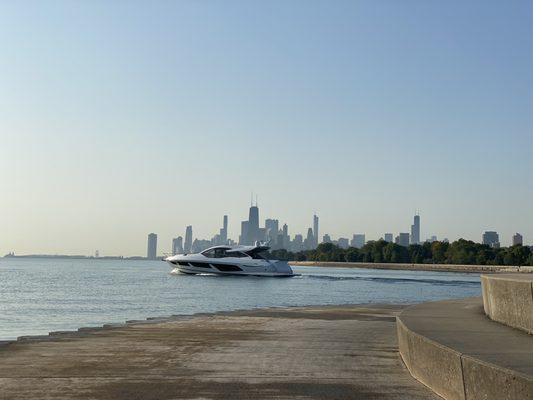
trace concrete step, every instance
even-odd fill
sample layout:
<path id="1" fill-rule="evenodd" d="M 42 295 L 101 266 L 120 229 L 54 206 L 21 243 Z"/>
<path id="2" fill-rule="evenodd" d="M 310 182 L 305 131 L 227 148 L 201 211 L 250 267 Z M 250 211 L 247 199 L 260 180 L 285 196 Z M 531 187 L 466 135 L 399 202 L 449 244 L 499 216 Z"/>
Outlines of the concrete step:
<path id="1" fill-rule="evenodd" d="M 526 333 L 492 321 L 484 314 L 482 298 L 467 299 L 425 303 L 410 307 L 402 312 L 398 318 L 397 325 L 400 353 L 406 365 L 413 376 L 441 396 L 448 400 L 510 400 L 533 399 L 533 337 Z"/>

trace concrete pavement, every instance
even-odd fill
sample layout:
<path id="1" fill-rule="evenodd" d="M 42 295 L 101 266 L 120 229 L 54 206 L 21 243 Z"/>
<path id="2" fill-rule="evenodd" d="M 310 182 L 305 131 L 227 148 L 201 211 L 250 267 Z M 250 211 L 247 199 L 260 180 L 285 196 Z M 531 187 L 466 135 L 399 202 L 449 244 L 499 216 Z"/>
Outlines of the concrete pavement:
<path id="1" fill-rule="evenodd" d="M 59 333 L 50 340 L 28 340 L 0 347 L 0 400 L 28 399 L 141 399 L 145 400 L 186 399 L 391 399 L 436 400 L 437 396 L 410 376 L 398 357 L 395 318 L 402 307 L 388 306 L 333 306 L 233 312 L 157 321 L 97 330 L 84 330 L 80 334 Z"/>

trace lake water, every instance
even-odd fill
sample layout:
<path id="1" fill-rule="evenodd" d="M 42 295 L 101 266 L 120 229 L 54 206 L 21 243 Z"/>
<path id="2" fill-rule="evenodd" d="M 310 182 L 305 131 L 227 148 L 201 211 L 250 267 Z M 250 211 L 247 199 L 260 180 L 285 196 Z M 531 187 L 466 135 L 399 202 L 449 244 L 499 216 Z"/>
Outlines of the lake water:
<path id="1" fill-rule="evenodd" d="M 0 339 L 12 339 L 22 335 L 40 335 L 56 330 L 70 330 L 85 326 L 96 326 L 112 322 L 123 322 L 129 319 L 143 319 L 147 317 L 279 306 L 380 303 L 414 303 L 433 300 L 479 296 L 481 291 L 479 275 L 454 273 L 308 267 L 295 267 L 294 271 L 303 276 L 283 278 L 230 277 L 171 274 L 169 266 L 161 261 L 37 259 L 16 259 L 0 258 Z"/>

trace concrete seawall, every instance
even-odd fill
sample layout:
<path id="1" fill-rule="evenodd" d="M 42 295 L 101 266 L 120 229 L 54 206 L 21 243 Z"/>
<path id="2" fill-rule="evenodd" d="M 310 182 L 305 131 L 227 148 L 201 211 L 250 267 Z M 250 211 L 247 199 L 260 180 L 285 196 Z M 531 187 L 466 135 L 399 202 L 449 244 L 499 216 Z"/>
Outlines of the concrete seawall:
<path id="1" fill-rule="evenodd" d="M 505 275 L 498 275 L 482 276 L 481 278 L 485 312 L 487 316 L 493 320 L 515 328 L 523 330 L 533 335 L 533 275 L 503 274 Z"/>
<path id="2" fill-rule="evenodd" d="M 448 400 L 508 400 L 533 399 L 533 339 L 527 334 L 491 321 L 485 316 L 481 298 L 426 303 L 410 307 L 400 314 L 397 320 L 397 330 L 400 353 L 405 364 L 413 376 L 441 396 Z"/>
<path id="3" fill-rule="evenodd" d="M 291 261 L 289 265 L 296 266 L 309 266 L 320 267 L 343 268 L 385 269 L 390 270 L 432 271 L 441 272 L 483 273 L 522 273 L 533 272 L 533 266 L 502 266 L 480 265 L 466 265 L 444 264 L 414 264 L 380 263 L 325 262 L 305 261 Z"/>

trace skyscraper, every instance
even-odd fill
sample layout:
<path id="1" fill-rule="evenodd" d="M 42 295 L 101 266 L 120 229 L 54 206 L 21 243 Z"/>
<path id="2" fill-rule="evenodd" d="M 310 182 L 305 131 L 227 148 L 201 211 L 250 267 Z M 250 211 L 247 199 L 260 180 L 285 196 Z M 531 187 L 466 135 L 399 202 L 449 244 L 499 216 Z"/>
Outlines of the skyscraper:
<path id="1" fill-rule="evenodd" d="M 192 248 L 193 239 L 193 235 L 192 226 L 187 226 L 186 229 L 185 239 L 184 246 L 184 251 L 186 254 L 191 252 Z"/>
<path id="2" fill-rule="evenodd" d="M 148 234 L 147 254 L 147 258 L 151 260 L 155 260 L 157 257 L 157 234 L 153 233 Z"/>
<path id="3" fill-rule="evenodd" d="M 319 243 L 319 219 L 317 215 L 315 214 L 313 217 L 313 229 L 314 241 L 314 245 L 315 249 L 318 245 Z"/>
<path id="4" fill-rule="evenodd" d="M 250 244 L 248 240 L 249 240 L 249 236 L 248 232 L 249 222 L 247 221 L 242 221 L 241 224 L 241 234 L 239 237 L 239 244 L 242 245 L 246 245 Z"/>
<path id="5" fill-rule="evenodd" d="M 226 215 L 224 215 L 223 220 L 223 227 L 220 231 L 220 240 L 221 244 L 227 244 L 228 238 L 228 216 Z"/>
<path id="6" fill-rule="evenodd" d="M 401 246 L 408 247 L 410 242 L 410 234 L 408 233 L 399 233 L 399 235 L 397 238 L 397 244 L 399 244 Z"/>
<path id="7" fill-rule="evenodd" d="M 283 239 L 283 248 L 288 249 L 290 245 L 290 237 L 288 233 L 288 225 L 286 224 L 284 224 L 282 229 Z"/>
<path id="8" fill-rule="evenodd" d="M 323 237 L 323 238 L 322 242 L 325 243 L 330 243 L 332 242 L 331 238 L 329 234 L 325 234 Z"/>
<path id="9" fill-rule="evenodd" d="M 351 242 L 351 246 L 359 249 L 363 247 L 365 245 L 366 241 L 365 234 L 354 234 Z"/>
<path id="10" fill-rule="evenodd" d="M 275 219 L 266 219 L 265 222 L 265 226 L 267 238 L 267 240 L 269 240 L 275 245 L 276 242 L 279 229 L 279 220 Z"/>
<path id="11" fill-rule="evenodd" d="M 418 214 L 414 216 L 414 223 L 411 227 L 411 244 L 420 244 L 420 217 Z"/>
<path id="12" fill-rule="evenodd" d="M 391 233 L 385 233 L 384 236 L 384 240 L 389 243 L 392 243 L 394 241 L 393 238 L 393 234 Z"/>
<path id="13" fill-rule="evenodd" d="M 314 248 L 315 240 L 314 234 L 312 228 L 308 228 L 307 236 L 305 240 L 304 241 L 304 246 L 306 250 L 310 250 Z"/>
<path id="14" fill-rule="evenodd" d="M 349 239 L 347 238 L 339 238 L 338 241 L 338 245 L 340 248 L 347 249 L 349 246 Z"/>
<path id="15" fill-rule="evenodd" d="M 300 234 L 296 234 L 292 243 L 291 250 L 291 251 L 296 252 L 302 251 L 303 249 L 303 236 Z"/>
<path id="16" fill-rule="evenodd" d="M 252 205 L 249 210 L 248 229 L 248 237 L 247 244 L 254 244 L 258 240 L 262 240 L 259 236 L 259 210 L 257 206 Z"/>
<path id="17" fill-rule="evenodd" d="M 499 236 L 497 232 L 493 231 L 485 231 L 482 237 L 482 243 L 489 246 L 494 248 L 498 248 L 500 247 Z"/>
<path id="18" fill-rule="evenodd" d="M 172 242 L 172 255 L 181 254 L 184 252 L 183 245 L 183 239 L 180 235 L 179 237 L 173 239 Z"/>
<path id="19" fill-rule="evenodd" d="M 513 246 L 518 245 L 523 245 L 523 236 L 519 233 L 515 233 L 517 234 L 513 235 L 512 242 Z"/>

